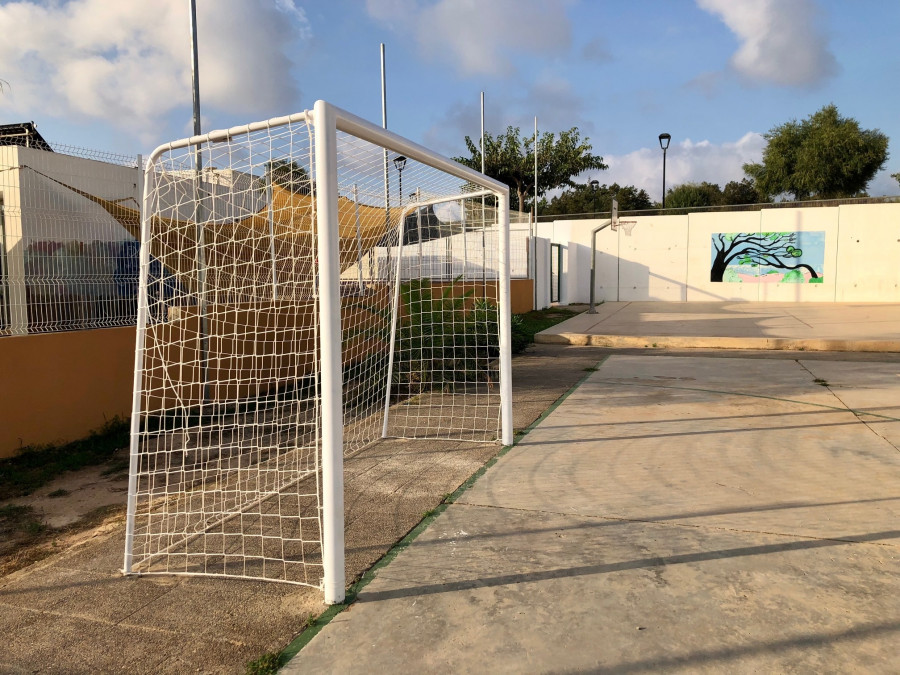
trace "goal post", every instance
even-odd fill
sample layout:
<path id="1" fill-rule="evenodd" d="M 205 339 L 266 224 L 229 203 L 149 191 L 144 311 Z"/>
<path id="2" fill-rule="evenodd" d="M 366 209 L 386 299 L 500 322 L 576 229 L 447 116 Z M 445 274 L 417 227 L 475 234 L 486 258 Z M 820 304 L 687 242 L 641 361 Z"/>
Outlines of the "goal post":
<path id="1" fill-rule="evenodd" d="M 164 144 L 151 154 L 145 178 L 128 505 L 124 570 L 128 574 L 177 574 L 248 578 L 318 586 L 329 604 L 344 600 L 344 458 L 388 437 L 512 443 L 511 342 L 508 187 L 325 102 L 317 101 L 313 110 Z"/>

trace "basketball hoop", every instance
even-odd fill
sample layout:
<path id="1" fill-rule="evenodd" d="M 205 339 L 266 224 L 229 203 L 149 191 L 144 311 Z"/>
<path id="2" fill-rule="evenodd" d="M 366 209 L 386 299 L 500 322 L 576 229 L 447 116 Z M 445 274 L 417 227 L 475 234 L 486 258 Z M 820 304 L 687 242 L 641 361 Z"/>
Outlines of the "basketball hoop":
<path id="1" fill-rule="evenodd" d="M 630 221 L 620 220 L 618 216 L 618 205 L 617 200 L 613 199 L 612 202 L 611 216 L 610 229 L 613 231 L 618 231 L 619 227 L 623 228 L 626 236 L 631 236 L 633 228 L 637 223 L 637 221 Z"/>

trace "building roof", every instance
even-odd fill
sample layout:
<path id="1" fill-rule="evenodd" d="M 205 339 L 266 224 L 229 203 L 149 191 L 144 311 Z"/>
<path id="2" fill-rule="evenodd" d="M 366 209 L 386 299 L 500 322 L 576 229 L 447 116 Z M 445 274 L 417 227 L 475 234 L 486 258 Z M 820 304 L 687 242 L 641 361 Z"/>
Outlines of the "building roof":
<path id="1" fill-rule="evenodd" d="M 37 130 L 34 122 L 23 122 L 19 123 L 0 125 L 0 146 L 9 146 L 13 145 L 38 149 L 43 151 L 54 152 L 50 146 Z"/>

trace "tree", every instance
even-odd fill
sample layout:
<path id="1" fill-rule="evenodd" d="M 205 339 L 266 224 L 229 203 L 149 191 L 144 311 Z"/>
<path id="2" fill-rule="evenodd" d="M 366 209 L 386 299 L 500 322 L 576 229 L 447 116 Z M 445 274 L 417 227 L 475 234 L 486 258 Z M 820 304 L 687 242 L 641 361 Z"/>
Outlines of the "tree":
<path id="1" fill-rule="evenodd" d="M 609 185 L 601 185 L 594 189 L 588 184 L 577 184 L 574 189 L 567 190 L 555 197 L 548 203 L 544 200 L 540 201 L 538 210 L 541 215 L 561 215 L 583 213 L 610 212 L 614 197 L 618 202 L 618 206 L 621 211 L 647 209 L 652 208 L 653 204 L 647 192 L 634 186 L 622 186 L 615 183 Z"/>
<path id="2" fill-rule="evenodd" d="M 900 184 L 900 172 L 890 175 L 896 180 L 897 180 L 898 184 Z"/>
<path id="3" fill-rule="evenodd" d="M 504 134 L 493 136 L 485 133 L 485 174 L 509 186 L 511 190 L 510 209 L 522 211 L 531 206 L 535 182 L 534 151 L 534 136 L 522 139 L 520 128 L 509 126 Z M 573 177 L 587 170 L 608 168 L 601 157 L 592 154 L 589 139 L 582 140 L 576 126 L 557 135 L 547 132 L 538 138 L 538 195 L 542 197 L 547 191 L 566 186 L 576 188 Z M 458 162 L 481 171 L 481 149 L 470 137 L 466 135 L 465 142 L 470 156 L 453 158 Z"/>
<path id="4" fill-rule="evenodd" d="M 270 182 L 280 186 L 296 194 L 310 195 L 312 191 L 312 183 L 307 170 L 294 161 L 285 159 L 277 159 L 265 163 L 265 177 L 266 183 Z"/>
<path id="5" fill-rule="evenodd" d="M 862 129 L 855 119 L 842 117 L 832 103 L 801 122 L 794 120 L 773 128 L 764 136 L 768 141 L 761 163 L 748 163 L 743 166 L 745 173 L 752 178 L 761 194 L 769 197 L 789 192 L 797 201 L 812 198 L 828 199 L 854 196 L 865 191 L 869 182 L 888 160 L 888 137 L 876 129 Z"/>
<path id="6" fill-rule="evenodd" d="M 756 204 L 766 201 L 756 188 L 755 184 L 749 178 L 745 178 L 740 181 L 731 181 L 722 189 L 722 205 Z"/>
<path id="7" fill-rule="evenodd" d="M 812 266 L 804 263 L 793 265 L 788 264 L 803 255 L 802 250 L 794 246 L 796 239 L 796 232 L 768 232 L 770 233 L 732 235 L 721 233 L 714 236 L 712 240 L 716 253 L 711 269 L 710 282 L 722 282 L 725 271 L 729 264 L 737 258 L 739 264 L 766 266 L 788 270 L 806 268 L 814 279 L 819 277 Z"/>
<path id="8" fill-rule="evenodd" d="M 723 204 L 723 195 L 719 185 L 704 181 L 700 183 L 684 183 L 668 190 L 666 196 L 666 208 L 684 208 L 717 206 Z"/>

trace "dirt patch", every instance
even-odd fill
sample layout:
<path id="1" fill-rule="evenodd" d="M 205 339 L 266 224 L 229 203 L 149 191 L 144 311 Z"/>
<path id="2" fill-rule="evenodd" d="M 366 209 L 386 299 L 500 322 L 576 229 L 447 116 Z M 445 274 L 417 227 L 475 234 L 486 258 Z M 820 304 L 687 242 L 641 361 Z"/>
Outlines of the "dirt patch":
<path id="1" fill-rule="evenodd" d="M 108 526 L 124 518 L 128 484 L 127 463 L 127 450 L 121 450 L 106 464 L 66 472 L 27 495 L 0 501 L 0 577 L 4 576 L 103 532 Z"/>
<path id="2" fill-rule="evenodd" d="M 31 507 L 49 528 L 62 528 L 77 522 L 96 509 L 101 507 L 125 505 L 127 497 L 128 475 L 128 464 L 120 464 L 122 457 L 118 457 L 108 464 L 66 472 L 29 495 L 8 500 L 9 503 Z M 121 455 L 127 458 L 127 450 L 122 450 Z"/>

